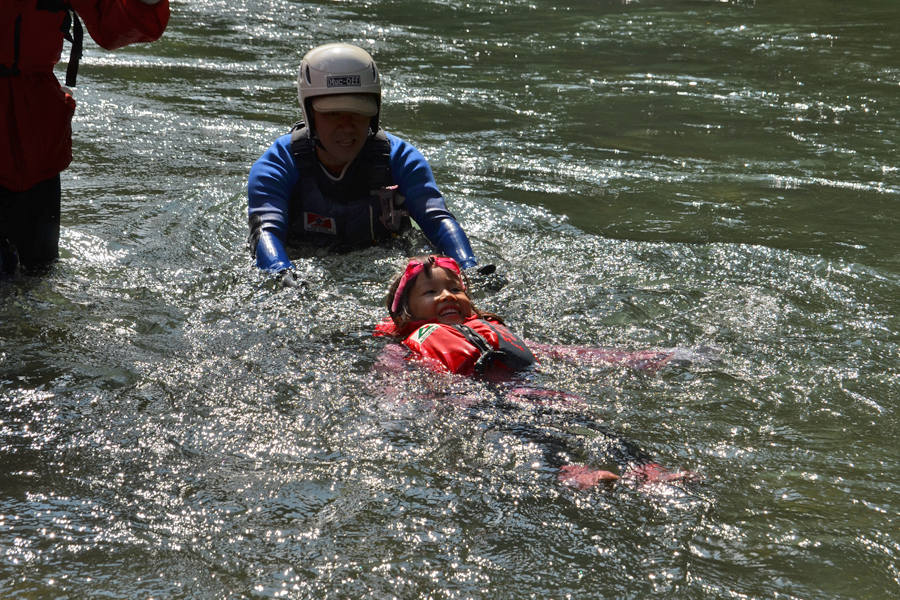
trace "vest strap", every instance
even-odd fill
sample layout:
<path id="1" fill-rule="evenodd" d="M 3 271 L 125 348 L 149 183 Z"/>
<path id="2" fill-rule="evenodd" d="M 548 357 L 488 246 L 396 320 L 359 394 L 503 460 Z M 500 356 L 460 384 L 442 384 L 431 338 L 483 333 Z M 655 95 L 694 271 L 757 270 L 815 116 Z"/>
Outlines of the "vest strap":
<path id="1" fill-rule="evenodd" d="M 451 326 L 459 332 L 474 346 L 478 349 L 481 354 L 473 366 L 478 374 L 483 374 L 488 367 L 492 366 L 497 359 L 501 359 L 505 356 L 504 352 L 494 349 L 485 338 L 468 326 L 460 324 L 455 324 Z"/>
<path id="2" fill-rule="evenodd" d="M 14 29 L 14 60 L 12 66 L 0 65 L 0 76 L 5 77 L 18 76 L 20 73 L 18 66 L 20 55 L 21 25 L 22 19 L 22 15 L 20 14 L 16 17 Z"/>
<path id="3" fill-rule="evenodd" d="M 70 6 L 61 29 L 64 34 L 64 38 L 72 44 L 69 61 L 67 66 L 65 83 L 66 87 L 75 88 L 80 60 L 83 55 L 83 28 L 80 20 L 76 12 Z M 70 26 L 73 26 L 73 34 L 69 32 Z"/>

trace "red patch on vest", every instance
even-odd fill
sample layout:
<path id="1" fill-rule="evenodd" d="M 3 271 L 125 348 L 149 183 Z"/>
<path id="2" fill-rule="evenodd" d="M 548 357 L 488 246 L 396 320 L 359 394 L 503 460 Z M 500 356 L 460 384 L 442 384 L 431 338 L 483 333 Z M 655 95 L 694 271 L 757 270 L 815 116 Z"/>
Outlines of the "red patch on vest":
<path id="1" fill-rule="evenodd" d="M 310 231 L 337 235 L 336 221 L 332 218 L 323 216 L 308 212 L 304 212 L 305 222 L 304 227 L 306 231 Z"/>

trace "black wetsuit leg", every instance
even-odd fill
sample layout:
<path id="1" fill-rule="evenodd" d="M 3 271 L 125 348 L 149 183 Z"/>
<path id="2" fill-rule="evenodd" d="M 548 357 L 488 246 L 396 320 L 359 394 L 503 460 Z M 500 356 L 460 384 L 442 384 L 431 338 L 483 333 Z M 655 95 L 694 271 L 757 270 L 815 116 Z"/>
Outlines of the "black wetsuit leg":
<path id="1" fill-rule="evenodd" d="M 488 428 L 511 435 L 540 446 L 546 465 L 556 468 L 575 463 L 594 463 L 599 466 L 614 463 L 622 473 L 638 466 L 656 462 L 650 456 L 631 441 L 601 424 L 588 413 L 559 410 L 552 407 L 540 406 L 523 407 L 518 404 L 512 404 L 501 400 L 491 403 L 484 403 L 472 408 L 471 418 L 483 421 Z"/>
<path id="2" fill-rule="evenodd" d="M 5 239 L 16 249 L 20 265 L 29 268 L 43 266 L 57 259 L 60 232 L 61 196 L 60 176 L 58 175 L 39 183 L 24 192 L 13 192 L 0 186 L 0 240 Z"/>

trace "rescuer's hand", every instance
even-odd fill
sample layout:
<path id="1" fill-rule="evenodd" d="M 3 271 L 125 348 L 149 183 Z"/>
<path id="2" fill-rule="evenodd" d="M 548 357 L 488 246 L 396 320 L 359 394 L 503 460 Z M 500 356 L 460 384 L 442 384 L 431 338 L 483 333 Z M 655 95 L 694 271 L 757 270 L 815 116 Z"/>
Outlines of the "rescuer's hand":
<path id="1" fill-rule="evenodd" d="M 289 288 L 308 289 L 308 283 L 300 278 L 290 269 L 284 269 L 278 273 L 277 278 L 281 285 L 282 289 Z"/>
<path id="2" fill-rule="evenodd" d="M 479 267 L 474 267 L 470 268 L 465 271 L 467 278 L 473 286 L 482 290 L 492 292 L 496 292 L 503 288 L 509 281 L 498 273 L 496 265 L 489 264 Z"/>

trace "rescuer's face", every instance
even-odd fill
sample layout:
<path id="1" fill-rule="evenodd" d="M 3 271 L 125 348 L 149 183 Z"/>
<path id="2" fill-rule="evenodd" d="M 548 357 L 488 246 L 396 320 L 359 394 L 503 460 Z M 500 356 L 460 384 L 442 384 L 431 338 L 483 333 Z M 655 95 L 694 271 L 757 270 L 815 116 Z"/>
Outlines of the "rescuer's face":
<path id="1" fill-rule="evenodd" d="M 354 160 L 361 150 L 367 139 L 371 117 L 351 112 L 320 112 L 314 110 L 315 128 L 316 134 L 322 147 L 316 146 L 318 158 L 329 171 L 339 175 L 347 165 Z"/>

